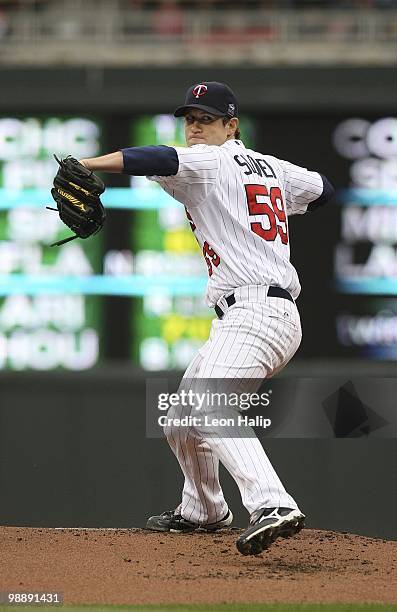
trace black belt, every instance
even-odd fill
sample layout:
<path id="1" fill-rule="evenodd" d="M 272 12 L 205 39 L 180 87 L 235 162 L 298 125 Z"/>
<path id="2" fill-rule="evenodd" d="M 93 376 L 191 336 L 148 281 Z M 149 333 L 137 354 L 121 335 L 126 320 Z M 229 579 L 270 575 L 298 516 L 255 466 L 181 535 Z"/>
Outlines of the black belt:
<path id="1" fill-rule="evenodd" d="M 267 294 L 268 297 L 278 297 L 286 299 L 294 303 L 294 301 L 290 293 L 286 290 L 280 287 L 274 286 L 269 286 Z M 225 298 L 226 302 L 229 307 L 236 303 L 235 297 L 233 292 Z M 216 305 L 214 309 L 219 319 L 223 319 L 224 313 L 222 309 L 217 305 Z"/>

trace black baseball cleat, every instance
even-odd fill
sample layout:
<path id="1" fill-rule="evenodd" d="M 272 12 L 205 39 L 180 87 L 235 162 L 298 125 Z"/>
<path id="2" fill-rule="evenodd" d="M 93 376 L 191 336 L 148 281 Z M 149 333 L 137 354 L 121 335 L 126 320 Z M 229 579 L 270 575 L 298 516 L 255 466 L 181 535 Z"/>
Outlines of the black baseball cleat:
<path id="1" fill-rule="evenodd" d="M 247 529 L 236 541 L 236 546 L 239 552 L 244 555 L 255 555 L 259 554 L 266 549 L 279 537 L 289 538 L 299 532 L 304 526 L 305 517 L 300 510 L 280 507 L 281 508 L 260 508 L 251 515 L 250 521 L 250 525 Z"/>
<path id="2" fill-rule="evenodd" d="M 229 509 L 227 513 L 221 520 L 214 523 L 204 524 L 197 524 L 189 521 L 180 514 L 175 514 L 173 510 L 164 512 L 160 515 L 150 517 L 147 522 L 146 529 L 163 532 L 182 533 L 189 533 L 197 530 L 211 532 L 227 527 L 233 522 L 233 515 Z"/>

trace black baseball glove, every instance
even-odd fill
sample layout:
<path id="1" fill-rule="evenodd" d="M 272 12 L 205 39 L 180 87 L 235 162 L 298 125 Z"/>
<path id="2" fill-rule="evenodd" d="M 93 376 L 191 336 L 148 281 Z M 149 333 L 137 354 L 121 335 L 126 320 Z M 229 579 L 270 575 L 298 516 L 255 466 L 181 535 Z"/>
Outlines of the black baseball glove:
<path id="1" fill-rule="evenodd" d="M 75 235 L 55 243 L 50 246 L 58 246 L 76 238 L 87 238 L 96 233 L 103 227 L 106 217 L 106 213 L 99 196 L 106 190 L 103 181 L 91 171 L 71 156 L 61 160 L 54 156 L 60 167 L 54 179 L 51 195 L 57 204 L 57 208 L 47 208 L 58 211 L 61 220 L 74 231 Z"/>

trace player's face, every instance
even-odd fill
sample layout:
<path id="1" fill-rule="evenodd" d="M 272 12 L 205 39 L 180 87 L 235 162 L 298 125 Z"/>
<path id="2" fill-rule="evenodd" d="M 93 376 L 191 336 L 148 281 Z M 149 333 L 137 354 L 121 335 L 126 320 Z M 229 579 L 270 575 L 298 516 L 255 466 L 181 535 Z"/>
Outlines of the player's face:
<path id="1" fill-rule="evenodd" d="M 185 136 L 187 145 L 192 146 L 196 144 L 219 145 L 223 144 L 235 133 L 230 123 L 238 121 L 234 118 L 225 124 L 222 117 L 218 117 L 204 111 L 194 109 L 190 109 L 184 114 L 185 126 Z"/>

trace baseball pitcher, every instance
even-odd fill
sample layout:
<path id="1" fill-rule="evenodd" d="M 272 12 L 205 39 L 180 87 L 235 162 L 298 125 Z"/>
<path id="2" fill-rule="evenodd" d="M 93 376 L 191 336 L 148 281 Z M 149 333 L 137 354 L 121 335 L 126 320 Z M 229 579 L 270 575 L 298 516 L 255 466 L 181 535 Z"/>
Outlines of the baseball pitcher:
<path id="1" fill-rule="evenodd" d="M 58 190 L 54 182 L 53 195 L 59 211 L 77 235 L 83 237 L 95 232 L 104 220 L 103 209 L 96 216 L 91 209 L 89 223 L 85 217 L 83 232 L 79 233 L 80 221 L 64 212 L 74 208 L 84 218 L 84 206 L 95 210 L 94 201 L 100 202 L 101 185 L 92 188 L 93 171 L 115 172 L 147 176 L 185 206 L 189 223 L 202 251 L 208 270 L 207 303 L 216 313 L 208 340 L 188 367 L 181 384 L 197 379 L 263 380 L 279 372 L 294 355 L 301 341 L 301 324 L 296 302 L 300 292 L 299 278 L 290 260 L 288 216 L 314 210 L 329 200 L 334 190 L 324 175 L 247 148 L 240 138 L 237 99 L 228 85 L 216 82 L 202 82 L 189 87 L 184 104 L 175 110 L 175 116 L 184 118 L 187 147 L 151 146 L 126 148 L 108 155 L 73 162 L 80 172 L 69 180 L 73 188 L 72 199 L 64 180 Z M 218 474 L 219 462 L 223 463 L 238 485 L 243 503 L 250 515 L 250 524 L 235 543 L 243 555 L 259 554 L 278 538 L 294 535 L 303 527 L 305 517 L 283 485 L 256 436 L 215 436 L 207 427 L 195 426 L 180 428 L 170 420 L 164 429 L 168 442 L 176 456 L 184 475 L 184 485 L 180 502 L 176 509 L 148 518 L 147 529 L 184 533 L 199 529 L 211 531 L 231 525 L 233 517 L 223 494 Z M 182 416 L 190 412 L 185 406 L 174 406 L 168 414 Z M 87 170 L 91 183 L 88 189 L 81 178 Z"/>

